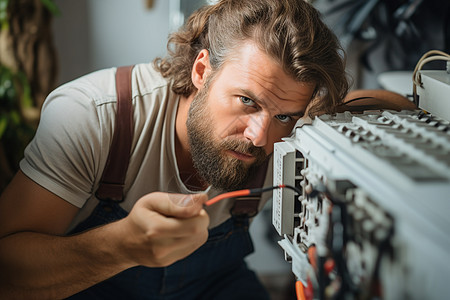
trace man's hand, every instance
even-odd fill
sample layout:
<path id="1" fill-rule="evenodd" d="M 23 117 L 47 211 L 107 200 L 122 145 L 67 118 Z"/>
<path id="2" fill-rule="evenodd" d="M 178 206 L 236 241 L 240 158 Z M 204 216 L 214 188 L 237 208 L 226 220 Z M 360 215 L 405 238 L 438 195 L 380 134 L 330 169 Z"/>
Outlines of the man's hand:
<path id="1" fill-rule="evenodd" d="M 0 295 L 6 299 L 18 298 L 23 299 L 60 299 L 65 298 L 113 276 L 126 269 L 139 265 L 154 267 L 168 265 L 187 256 L 204 243 L 208 236 L 207 229 L 210 219 L 202 208 L 206 195 L 186 195 L 159 193 L 154 193 L 143 196 L 135 205 L 130 213 L 126 218 L 70 236 L 62 236 L 79 209 L 34 183 L 20 171 L 0 198 Z"/>
<path id="2" fill-rule="evenodd" d="M 138 200 L 128 216 L 116 224 L 124 238 L 121 242 L 123 255 L 133 263 L 150 267 L 160 267 L 169 265 L 189 255 L 206 242 L 208 235 L 209 218 L 202 205 L 207 199 L 206 194 L 194 194 L 190 195 L 162 193 L 156 192 L 144 196 Z"/>

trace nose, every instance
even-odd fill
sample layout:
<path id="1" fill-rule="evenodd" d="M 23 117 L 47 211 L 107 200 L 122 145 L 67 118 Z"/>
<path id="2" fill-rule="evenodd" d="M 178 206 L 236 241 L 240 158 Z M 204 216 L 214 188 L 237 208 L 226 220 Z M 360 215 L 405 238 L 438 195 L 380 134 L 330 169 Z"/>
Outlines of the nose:
<path id="1" fill-rule="evenodd" d="M 254 146 L 258 147 L 262 147 L 267 144 L 268 132 L 270 124 L 270 117 L 262 113 L 259 114 L 250 115 L 247 124 L 247 126 L 244 131 L 244 135 L 247 139 L 251 140 Z"/>

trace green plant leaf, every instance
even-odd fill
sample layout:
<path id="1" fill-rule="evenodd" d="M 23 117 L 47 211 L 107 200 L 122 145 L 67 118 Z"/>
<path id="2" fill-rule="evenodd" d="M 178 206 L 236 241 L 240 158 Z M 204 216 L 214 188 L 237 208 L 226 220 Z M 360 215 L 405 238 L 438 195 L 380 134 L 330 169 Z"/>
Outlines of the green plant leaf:
<path id="1" fill-rule="evenodd" d="M 13 125 L 16 126 L 20 125 L 21 121 L 21 119 L 20 114 L 16 111 L 11 111 L 10 114 L 10 120 Z"/>
<path id="2" fill-rule="evenodd" d="M 28 80 L 26 76 L 23 72 L 18 72 L 17 75 L 16 75 L 20 82 L 22 90 L 23 96 L 22 94 L 22 99 L 21 99 L 23 107 L 27 107 L 25 108 L 31 107 L 33 106 L 33 102 L 31 96 L 31 88 L 28 82 Z"/>
<path id="3" fill-rule="evenodd" d="M 2 137 L 7 128 L 8 123 L 7 119 L 4 115 L 0 115 L 0 141 Z"/>
<path id="4" fill-rule="evenodd" d="M 4 29 L 4 27 L 8 26 L 8 21 L 7 12 L 8 4 L 9 0 L 0 0 L 0 21 L 1 29 Z"/>
<path id="5" fill-rule="evenodd" d="M 54 2 L 53 0 L 41 0 L 42 3 L 53 15 L 58 16 L 60 15 L 60 12 L 57 6 Z"/>

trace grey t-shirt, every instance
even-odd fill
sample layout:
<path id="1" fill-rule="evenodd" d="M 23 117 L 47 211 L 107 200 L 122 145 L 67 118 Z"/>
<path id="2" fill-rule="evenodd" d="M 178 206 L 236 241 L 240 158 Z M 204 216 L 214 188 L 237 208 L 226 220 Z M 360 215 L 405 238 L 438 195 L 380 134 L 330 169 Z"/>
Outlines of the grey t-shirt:
<path id="1" fill-rule="evenodd" d="M 92 73 L 61 86 L 50 94 L 43 105 L 41 119 L 36 135 L 25 151 L 25 156 L 20 165 L 21 170 L 32 180 L 80 209 L 69 230 L 86 218 L 98 203 L 94 194 L 97 188 L 105 165 L 113 135 L 116 114 L 115 67 Z M 120 204 L 126 211 L 130 211 L 136 201 L 145 194 L 156 191 L 188 194 L 193 192 L 184 185 L 179 175 L 175 153 L 175 122 L 179 96 L 173 93 L 168 82 L 149 64 L 139 64 L 134 67 L 132 74 L 132 86 L 134 130 L 130 162 L 125 182 L 125 200 Z M 232 200 L 227 199 L 207 208 L 210 219 L 210 228 L 217 226 L 228 218 Z M 206 192 L 211 198 L 221 192 L 208 188 Z M 271 165 L 264 185 L 271 185 Z M 269 196 L 268 193 L 260 204 L 261 208 Z"/>

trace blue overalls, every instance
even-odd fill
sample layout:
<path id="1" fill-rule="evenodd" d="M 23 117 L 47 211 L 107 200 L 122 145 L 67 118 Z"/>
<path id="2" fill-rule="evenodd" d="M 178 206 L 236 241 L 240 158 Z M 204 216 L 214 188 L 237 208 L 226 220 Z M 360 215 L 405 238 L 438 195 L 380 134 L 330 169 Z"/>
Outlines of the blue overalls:
<path id="1" fill-rule="evenodd" d="M 246 300 L 253 299 L 269 299 L 268 293 L 256 277 L 255 273 L 247 268 L 244 257 L 253 251 L 253 245 L 248 232 L 248 217 L 233 217 L 209 231 L 209 238 L 205 244 L 189 256 L 167 267 L 153 268 L 139 266 L 128 269 L 107 280 L 97 284 L 67 299 L 153 299 L 163 300 L 181 299 L 185 300 L 194 299 L 238 299 Z M 100 201 L 91 216 L 74 229 L 71 233 L 77 233 L 96 226 L 104 224 L 126 217 L 128 213 L 117 204 Z"/>

